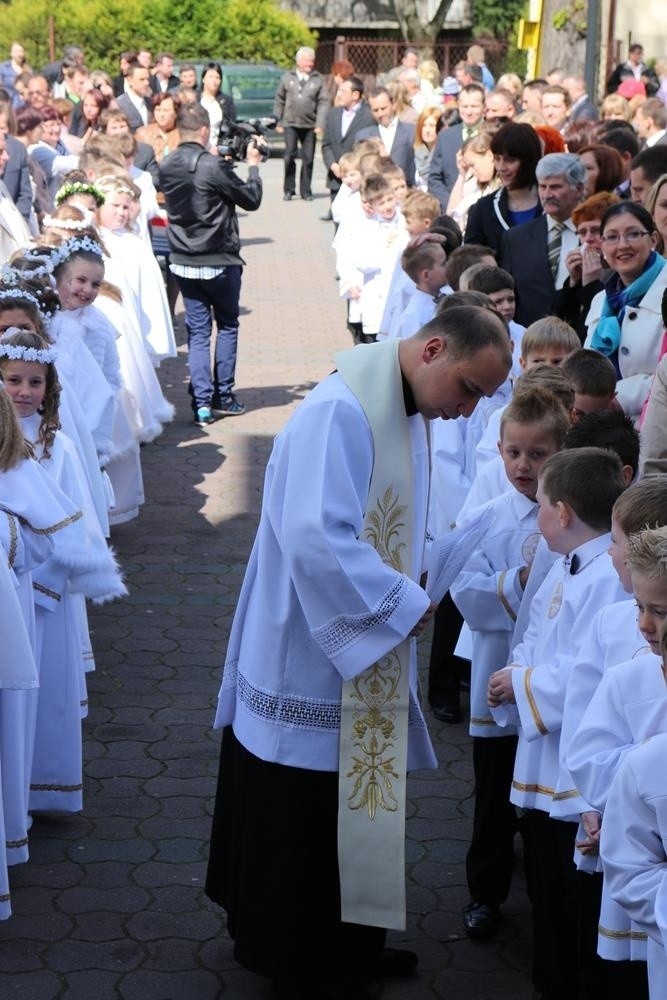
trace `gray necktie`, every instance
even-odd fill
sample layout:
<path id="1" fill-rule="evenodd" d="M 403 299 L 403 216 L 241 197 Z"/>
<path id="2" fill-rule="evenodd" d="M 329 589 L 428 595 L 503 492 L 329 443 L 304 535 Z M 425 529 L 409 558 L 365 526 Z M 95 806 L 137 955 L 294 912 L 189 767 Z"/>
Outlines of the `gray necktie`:
<path id="1" fill-rule="evenodd" d="M 548 255 L 549 265 L 554 283 L 558 274 L 562 241 L 562 234 L 565 224 L 560 222 L 555 222 L 550 229 L 549 233 L 548 248 Z"/>

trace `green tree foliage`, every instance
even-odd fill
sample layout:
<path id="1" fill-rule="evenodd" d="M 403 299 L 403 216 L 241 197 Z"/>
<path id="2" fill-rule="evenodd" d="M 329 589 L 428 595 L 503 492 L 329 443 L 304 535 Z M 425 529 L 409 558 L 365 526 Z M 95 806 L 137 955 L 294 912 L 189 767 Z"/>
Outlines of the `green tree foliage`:
<path id="1" fill-rule="evenodd" d="M 526 6 L 526 0 L 474 0 L 473 7 L 473 31 L 476 36 L 494 37 L 500 41 L 504 41 L 508 39 L 517 21 L 522 15 Z"/>
<path id="2" fill-rule="evenodd" d="M 56 57 L 61 57 L 63 46 L 69 43 L 79 45 L 85 50 L 87 66 L 115 72 L 119 53 L 143 45 L 155 53 L 160 50 L 172 51 L 176 58 L 217 59 L 272 60 L 282 65 L 291 65 L 298 46 L 314 43 L 314 38 L 303 19 L 294 13 L 280 10 L 273 0 L 130 0 L 57 0 L 11 0 L 0 4 L 0 36 L 6 40 L 7 57 L 11 41 L 18 40 L 24 45 L 30 64 L 37 68 L 49 62 L 48 37 L 48 19 L 51 14 L 55 18 Z"/>

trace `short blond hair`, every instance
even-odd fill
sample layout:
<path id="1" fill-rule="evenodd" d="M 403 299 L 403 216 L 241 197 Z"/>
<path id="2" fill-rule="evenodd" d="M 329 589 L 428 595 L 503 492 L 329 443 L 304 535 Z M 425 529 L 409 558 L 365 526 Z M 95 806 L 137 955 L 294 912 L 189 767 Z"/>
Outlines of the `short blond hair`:
<path id="1" fill-rule="evenodd" d="M 360 158 L 359 154 L 353 151 L 349 151 L 342 154 L 338 161 L 341 174 L 347 171 L 359 170 Z"/>
<path id="2" fill-rule="evenodd" d="M 653 580 L 667 580 L 667 526 L 652 528 L 647 528 L 631 535 L 628 540 L 628 548 L 626 558 L 627 565 L 631 572 L 637 572 Z"/>
<path id="3" fill-rule="evenodd" d="M 402 211 L 405 217 L 409 216 L 424 219 L 428 219 L 433 220 L 440 215 L 440 204 L 438 199 L 434 194 L 414 188 L 409 190 L 405 198 Z"/>
<path id="4" fill-rule="evenodd" d="M 555 316 L 547 316 L 529 325 L 524 332 L 521 341 L 521 355 L 524 360 L 531 354 L 549 348 L 564 348 L 569 353 L 581 347 L 581 341 L 574 329 L 563 320 Z"/>

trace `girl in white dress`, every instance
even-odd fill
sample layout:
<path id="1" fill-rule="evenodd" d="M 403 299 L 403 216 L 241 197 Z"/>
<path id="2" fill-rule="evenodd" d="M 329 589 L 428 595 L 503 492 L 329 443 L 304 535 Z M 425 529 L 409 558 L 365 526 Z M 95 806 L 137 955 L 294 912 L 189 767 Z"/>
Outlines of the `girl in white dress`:
<path id="1" fill-rule="evenodd" d="M 134 197 L 134 186 L 128 177 L 102 176 L 95 182 L 105 196 L 105 203 L 97 210 L 97 219 L 103 241 L 110 255 L 105 277 L 120 288 L 125 306 L 134 308 L 146 346 L 156 366 L 167 357 L 176 357 L 176 347 L 172 323 L 162 275 L 155 256 L 139 237 L 130 231 L 129 227 L 132 216 Z"/>
<path id="2" fill-rule="evenodd" d="M 75 572 L 63 576 L 61 565 L 40 567 L 36 574 L 36 620 L 40 636 L 39 661 L 40 686 L 38 696 L 29 803 L 30 808 L 76 811 L 82 808 L 82 775 L 81 718 L 87 703 L 85 692 L 85 658 L 90 647 L 85 606 L 85 595 L 100 601 L 123 595 L 126 591 L 114 559 L 100 531 L 85 476 L 73 444 L 58 428 L 58 403 L 60 389 L 53 359 L 54 353 L 38 334 L 25 331 L 11 331 L 0 337 L 0 376 L 20 418 L 26 440 L 30 441 L 36 458 L 83 515 L 87 552 L 85 561 Z"/>
<path id="3" fill-rule="evenodd" d="M 4 269 L 3 280 L 0 284 L 0 334 L 13 327 L 36 332 L 53 344 L 56 351 L 59 377 L 62 390 L 60 412 L 61 427 L 75 443 L 80 457 L 83 461 L 101 529 L 106 536 L 109 531 L 108 511 L 113 501 L 113 491 L 102 469 L 108 460 L 112 448 L 111 435 L 115 406 L 114 398 L 89 352 L 82 346 L 75 330 L 61 330 L 59 325 L 47 334 L 47 322 L 50 328 L 60 306 L 58 296 L 51 284 L 49 257 L 16 260 Z"/>
<path id="4" fill-rule="evenodd" d="M 99 241 L 87 235 L 78 235 L 65 240 L 57 249 L 49 248 L 57 290 L 61 300 L 62 310 L 58 317 L 59 324 L 68 321 L 76 325 L 80 339 L 96 361 L 117 402 L 112 432 L 112 450 L 105 468 L 112 483 L 115 501 L 110 513 L 110 524 L 123 523 L 138 516 L 139 508 L 144 501 L 138 442 L 133 429 L 133 403 L 123 384 L 116 341 L 118 333 L 94 305 L 105 274 L 104 254 Z"/>
<path id="5" fill-rule="evenodd" d="M 116 344 L 124 390 L 131 396 L 130 418 L 135 435 L 141 444 L 153 441 L 162 431 L 162 425 L 174 419 L 174 408 L 164 397 L 149 354 L 145 346 L 134 311 L 126 305 L 120 289 L 105 280 L 100 287 L 100 294 L 95 302 L 95 308 L 101 311 L 117 332 Z M 105 198 L 94 185 L 78 183 L 69 185 L 74 191 L 54 212 L 43 220 L 44 242 L 50 246 L 59 246 L 72 235 L 89 236 L 95 240 L 101 240 L 94 224 L 94 217 L 88 205 L 77 203 L 80 199 L 95 206 L 95 193 L 102 204 Z"/>

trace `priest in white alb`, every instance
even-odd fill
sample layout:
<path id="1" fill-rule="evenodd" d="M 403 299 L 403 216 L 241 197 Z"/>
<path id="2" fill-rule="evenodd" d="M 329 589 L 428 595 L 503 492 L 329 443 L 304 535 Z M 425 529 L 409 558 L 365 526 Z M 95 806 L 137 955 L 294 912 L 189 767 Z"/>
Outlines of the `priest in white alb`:
<path id="1" fill-rule="evenodd" d="M 505 326 L 494 312 L 468 305 L 450 309 L 409 339 L 359 346 L 336 356 L 336 370 L 311 392 L 276 439 L 266 474 L 260 523 L 239 598 L 228 647 L 215 725 L 224 729 L 206 892 L 225 909 L 238 963 L 272 981 L 277 996 L 285 1000 L 365 1000 L 380 995 L 383 976 L 412 971 L 417 956 L 385 947 L 386 930 L 405 927 L 404 827 L 407 771 L 437 766 L 417 695 L 415 636 L 425 627 L 435 607 L 420 583 L 424 566 L 429 477 L 429 421 L 471 414 L 481 396 L 491 396 L 507 376 L 512 361 Z"/>

